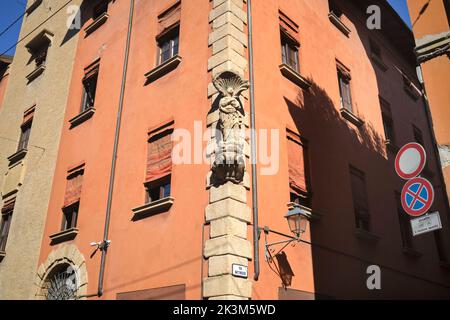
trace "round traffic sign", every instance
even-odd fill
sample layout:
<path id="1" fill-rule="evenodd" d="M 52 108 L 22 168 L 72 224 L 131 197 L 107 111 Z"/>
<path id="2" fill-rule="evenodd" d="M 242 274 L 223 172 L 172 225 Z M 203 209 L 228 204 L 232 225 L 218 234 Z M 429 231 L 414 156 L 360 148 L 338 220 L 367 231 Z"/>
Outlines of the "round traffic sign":
<path id="1" fill-rule="evenodd" d="M 434 191 L 433 187 L 430 182 L 426 179 L 419 177 L 411 179 L 407 182 L 403 188 L 401 196 L 401 200 L 402 206 L 406 213 L 414 217 L 420 216 L 424 214 L 429 210 L 433 203 L 434 199 Z"/>
<path id="2" fill-rule="evenodd" d="M 397 174 L 402 178 L 406 180 L 416 177 L 421 173 L 425 166 L 426 162 L 426 154 L 424 148 L 420 144 L 416 143 L 408 143 L 400 149 L 396 157 L 395 162 L 395 169 Z"/>

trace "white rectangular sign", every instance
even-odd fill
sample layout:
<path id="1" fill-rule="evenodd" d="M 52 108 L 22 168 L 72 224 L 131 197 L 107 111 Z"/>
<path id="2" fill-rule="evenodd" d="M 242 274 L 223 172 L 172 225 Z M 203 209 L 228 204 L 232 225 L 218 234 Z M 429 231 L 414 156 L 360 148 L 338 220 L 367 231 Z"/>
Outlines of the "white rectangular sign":
<path id="1" fill-rule="evenodd" d="M 232 272 L 233 276 L 239 277 L 242 278 L 248 278 L 248 267 L 243 265 L 236 264 L 232 264 Z"/>
<path id="2" fill-rule="evenodd" d="M 411 220 L 411 224 L 413 235 L 415 236 L 429 232 L 437 230 L 442 228 L 439 212 L 434 212 Z"/>

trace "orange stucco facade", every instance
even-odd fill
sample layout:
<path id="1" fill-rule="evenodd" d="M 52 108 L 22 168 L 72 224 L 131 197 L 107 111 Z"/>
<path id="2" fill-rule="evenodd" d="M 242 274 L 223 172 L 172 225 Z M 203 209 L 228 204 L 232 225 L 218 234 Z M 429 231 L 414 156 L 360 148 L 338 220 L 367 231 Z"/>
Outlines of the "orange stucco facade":
<path id="1" fill-rule="evenodd" d="M 280 289 L 281 281 L 264 259 L 264 232 L 259 240 L 260 275 L 253 283 L 251 299 L 309 298 L 450 298 L 450 275 L 444 254 L 439 255 L 432 232 L 413 239 L 414 255 L 403 248 L 395 192 L 400 192 L 404 182 L 397 177 L 394 170 L 395 153 L 387 148 L 379 97 L 390 103 L 397 147 L 414 140 L 413 125 L 422 132 L 429 162 L 430 179 L 435 187 L 435 200 L 432 211 L 440 211 L 443 228 L 440 232 L 445 254 L 450 258 L 449 211 L 439 174 L 423 98 L 412 98 L 404 89 L 401 71 L 419 88 L 413 59 L 386 32 L 366 29 L 366 13 L 355 2 L 337 1 L 344 13 L 342 20 L 351 32 L 346 36 L 330 22 L 328 1 L 277 0 L 273 1 L 253 1 L 253 55 L 256 129 L 278 130 L 279 134 L 270 144 L 279 144 L 279 167 L 275 174 L 267 175 L 260 173 L 265 164 L 257 163 L 259 224 L 286 234 L 290 233 L 284 216 L 290 197 L 286 132 L 290 130 L 308 141 L 311 206 L 314 214 L 302 239 L 313 244 L 297 243 L 284 249 L 294 275 L 289 290 Z M 204 220 L 209 198 L 206 179 L 210 166 L 206 164 L 174 164 L 172 171 L 171 192 L 174 202 L 170 210 L 134 221 L 132 209 L 144 204 L 148 130 L 173 119 L 175 129 L 186 129 L 194 136 L 198 123 L 205 129 L 205 119 L 212 106 L 207 91 L 212 75 L 207 71 L 212 48 L 208 46 L 209 16 L 213 3 L 181 0 L 179 54 L 183 60 L 177 67 L 149 84 L 144 75 L 156 66 L 157 16 L 176 1 L 170 0 L 152 1 L 136 0 L 135 4 L 113 189 L 107 255 L 102 299 L 116 299 L 118 294 L 185 284 L 185 299 L 203 299 L 203 282 L 208 273 L 208 266 L 203 256 L 203 248 L 211 227 Z M 108 192 L 126 46 L 130 1 L 114 1 L 109 5 L 107 22 L 86 36 L 83 28 L 93 22 L 89 14 L 83 15 L 67 106 L 38 268 L 42 268 L 57 250 L 73 244 L 83 256 L 87 274 L 86 295 L 96 298 L 101 255 L 90 243 L 102 240 L 108 199 Z M 73 240 L 53 245 L 48 237 L 60 232 L 68 170 L 81 164 L 85 165 L 77 227 L 78 233 Z M 281 56 L 279 15 L 281 11 L 298 25 L 300 74 L 311 82 L 310 89 L 302 89 L 280 73 Z M 371 231 L 362 238 L 357 236 L 349 170 L 350 165 L 365 173 Z M 82 123 L 72 127 L 69 121 L 79 114 L 83 87 L 84 69 L 100 57 L 94 115 Z M 353 112 L 364 124 L 358 127 L 344 118 L 341 112 L 336 59 L 350 69 Z M 377 264 L 381 269 L 381 290 L 368 290 L 366 268 Z M 384 69 L 371 56 L 370 41 L 375 41 L 382 48 Z M 412 34 L 400 24 L 396 24 L 400 36 L 411 40 Z M 385 15 L 395 24 L 398 18 L 392 10 Z M 253 277 L 254 259 L 249 262 L 249 279 Z M 270 232 L 268 242 L 283 239 Z M 253 243 L 251 223 L 246 237 Z M 252 207 L 251 191 L 247 191 L 248 206 Z M 199 134 L 195 143 L 207 146 Z M 81 12 L 90 12 L 90 5 L 82 5 Z M 248 113 L 249 105 L 247 97 L 245 107 Z"/>
<path id="2" fill-rule="evenodd" d="M 413 24 L 414 36 L 416 40 L 416 50 L 419 58 L 428 99 L 437 143 L 441 153 L 441 159 L 443 173 L 447 187 L 447 196 L 450 196 L 450 169 L 449 160 L 450 130 L 447 124 L 450 117 L 450 113 L 448 106 L 450 103 L 450 95 L 447 87 L 441 84 L 449 82 L 450 66 L 449 56 L 450 20 L 450 4 L 446 1 L 436 1 L 427 3 L 426 1 L 408 1 L 409 10 Z M 434 55 L 432 54 L 433 50 L 441 53 Z M 421 60 L 421 55 L 425 56 Z"/>

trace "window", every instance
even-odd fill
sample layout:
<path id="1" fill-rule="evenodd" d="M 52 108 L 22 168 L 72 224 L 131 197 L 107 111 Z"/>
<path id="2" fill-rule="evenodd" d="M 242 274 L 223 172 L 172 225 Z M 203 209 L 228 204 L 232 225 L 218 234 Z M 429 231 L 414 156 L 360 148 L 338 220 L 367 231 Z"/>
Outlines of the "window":
<path id="1" fill-rule="evenodd" d="M 98 79 L 99 67 L 99 62 L 98 60 L 93 64 L 85 69 L 85 75 L 82 81 L 83 87 L 83 94 L 81 112 L 83 112 L 89 109 L 94 107 Z"/>
<path id="2" fill-rule="evenodd" d="M 158 52 L 157 64 L 159 65 L 170 59 L 178 54 L 179 50 L 179 29 L 181 13 L 181 1 L 177 1 L 177 2 L 167 9 L 158 15 L 158 35 L 156 39 L 157 40 Z"/>
<path id="3" fill-rule="evenodd" d="M 21 127 L 21 133 L 20 137 L 17 151 L 25 150 L 27 149 L 30 136 L 33 119 L 34 115 L 35 107 L 33 107 L 25 111 L 23 121 Z"/>
<path id="4" fill-rule="evenodd" d="M 392 145 L 395 145 L 396 140 L 395 138 L 394 125 L 392 117 L 391 109 L 389 103 L 382 98 L 380 96 L 380 101 L 382 117 L 383 124 L 386 142 Z"/>
<path id="5" fill-rule="evenodd" d="M 61 231 L 63 231 L 71 229 L 76 228 L 78 218 L 79 206 L 81 195 L 83 178 L 84 174 L 84 164 L 73 168 L 68 172 L 66 190 L 64 201 L 63 212 L 63 217 L 61 227 Z"/>
<path id="6" fill-rule="evenodd" d="M 408 215 L 403 209 L 401 205 L 401 197 L 400 193 L 395 192 L 395 196 L 397 208 L 397 212 L 399 220 L 400 228 L 402 243 L 403 248 L 408 248 L 412 249 L 413 247 L 413 239 L 410 221 L 410 219 Z"/>
<path id="7" fill-rule="evenodd" d="M 109 1 L 107 0 L 101 0 L 98 4 L 94 6 L 93 11 L 93 20 L 95 20 L 99 18 L 108 11 L 108 7 Z"/>
<path id="8" fill-rule="evenodd" d="M 158 200 L 169 197 L 171 193 L 172 152 L 172 146 L 173 120 L 167 124 L 154 130 L 150 131 L 149 135 L 148 146 L 147 164 L 145 188 L 146 190 L 146 203 L 151 203 Z"/>
<path id="9" fill-rule="evenodd" d="M 311 206 L 309 179 L 309 167 L 307 147 L 307 142 L 294 133 L 288 130 L 287 140 L 287 144 L 289 176 L 290 196 L 290 201 L 308 208 L 312 207 Z"/>
<path id="10" fill-rule="evenodd" d="M 351 166 L 350 167 L 350 172 L 351 188 L 353 199 L 356 227 L 366 231 L 370 231 L 370 218 L 368 200 L 366 187 L 365 174 L 361 171 Z"/>
<path id="11" fill-rule="evenodd" d="M 285 14 L 281 11 L 279 11 L 279 21 L 280 27 L 281 43 L 282 63 L 287 65 L 299 74 L 299 43 L 297 39 L 299 27 L 296 23 Z"/>
<path id="12" fill-rule="evenodd" d="M 346 110 L 350 112 L 354 112 L 353 111 L 350 82 L 351 78 L 349 70 L 345 67 L 342 64 L 338 63 L 337 68 L 337 72 L 339 85 L 340 95 L 341 107 Z"/>
<path id="13" fill-rule="evenodd" d="M 372 40 L 370 40 L 370 49 L 372 54 L 379 59 L 382 60 L 382 52 L 380 46 L 377 44 Z"/>
<path id="14" fill-rule="evenodd" d="M 160 179 L 146 183 L 146 203 L 150 203 L 170 196 L 171 186 L 170 182 L 171 180 L 170 174 Z"/>
<path id="15" fill-rule="evenodd" d="M 282 59 L 282 63 L 287 65 L 296 71 L 299 72 L 299 58 L 298 43 L 293 39 L 285 32 L 284 33 L 282 29 L 281 34 L 281 43 Z"/>
<path id="16" fill-rule="evenodd" d="M 179 44 L 179 27 L 177 26 L 172 30 L 157 39 L 159 51 L 158 58 L 158 66 L 178 54 Z"/>
<path id="17" fill-rule="evenodd" d="M 61 231 L 63 231 L 71 229 L 76 228 L 79 208 L 79 202 L 74 203 L 74 204 L 67 207 L 63 209 L 63 218 L 61 227 Z"/>
<path id="18" fill-rule="evenodd" d="M 333 13 L 336 17 L 340 19 L 341 18 L 343 14 L 342 10 L 338 7 L 335 1 L 331 0 L 329 2 L 329 7 L 330 13 Z"/>
<path id="19" fill-rule="evenodd" d="M 22 150 L 26 150 L 28 146 L 29 139 L 31 130 L 32 121 L 28 121 L 28 122 L 22 125 L 21 128 L 21 134 L 18 147 L 18 151 Z"/>
<path id="20" fill-rule="evenodd" d="M 8 237 L 12 218 L 13 210 L 14 212 L 15 199 L 12 200 L 8 201 L 7 201 L 1 211 L 2 214 L 0 228 L 0 252 L 5 252 Z"/>
<path id="21" fill-rule="evenodd" d="M 40 67 L 41 65 L 45 65 L 46 59 L 47 59 L 48 47 L 43 47 L 37 52 L 36 53 L 34 58 L 36 66 L 36 67 Z"/>
<path id="22" fill-rule="evenodd" d="M 440 261 L 443 262 L 448 262 L 447 257 L 443 243 L 441 231 L 439 230 L 435 231 L 434 232 L 434 238 L 438 255 Z"/>
<path id="23" fill-rule="evenodd" d="M 53 38 L 53 34 L 47 30 L 44 30 L 39 33 L 25 46 L 31 55 L 31 59 L 34 63 L 34 68 L 27 76 L 28 81 L 31 82 L 44 72 L 47 62 L 48 52 Z"/>

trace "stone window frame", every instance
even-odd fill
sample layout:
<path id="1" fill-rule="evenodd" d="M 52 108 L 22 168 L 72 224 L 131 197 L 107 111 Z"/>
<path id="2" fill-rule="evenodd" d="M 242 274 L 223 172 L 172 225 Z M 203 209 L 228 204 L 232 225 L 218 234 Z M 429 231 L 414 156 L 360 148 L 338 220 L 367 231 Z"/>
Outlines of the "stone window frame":
<path id="1" fill-rule="evenodd" d="M 77 284 L 78 289 L 77 292 L 78 300 L 83 300 L 87 299 L 88 279 L 88 274 L 84 256 L 74 244 L 63 244 L 49 254 L 47 258 L 39 267 L 37 271 L 34 283 L 35 289 L 35 298 L 38 300 L 44 300 L 45 296 L 44 294 L 46 281 L 51 273 L 58 265 L 65 264 L 71 265 L 77 272 L 78 279 Z"/>

